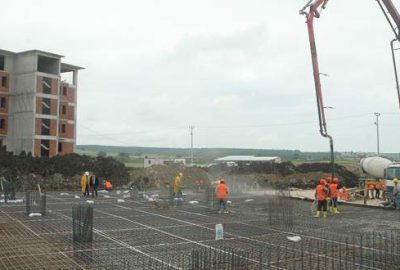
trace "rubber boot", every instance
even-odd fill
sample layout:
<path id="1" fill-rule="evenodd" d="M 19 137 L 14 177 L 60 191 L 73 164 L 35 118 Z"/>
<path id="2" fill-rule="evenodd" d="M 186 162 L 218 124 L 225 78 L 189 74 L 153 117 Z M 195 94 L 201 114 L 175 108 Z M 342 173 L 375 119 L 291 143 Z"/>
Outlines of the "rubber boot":
<path id="1" fill-rule="evenodd" d="M 334 208 L 331 206 L 329 206 L 329 212 L 334 212 Z"/>
<path id="2" fill-rule="evenodd" d="M 338 207 L 334 207 L 333 209 L 335 214 L 339 214 L 340 213 L 337 208 Z"/>
<path id="3" fill-rule="evenodd" d="M 323 217 L 326 218 L 327 218 L 327 211 L 323 211 Z"/>
<path id="4" fill-rule="evenodd" d="M 320 211 L 317 211 L 315 215 L 314 216 L 315 218 L 319 218 L 320 216 Z"/>

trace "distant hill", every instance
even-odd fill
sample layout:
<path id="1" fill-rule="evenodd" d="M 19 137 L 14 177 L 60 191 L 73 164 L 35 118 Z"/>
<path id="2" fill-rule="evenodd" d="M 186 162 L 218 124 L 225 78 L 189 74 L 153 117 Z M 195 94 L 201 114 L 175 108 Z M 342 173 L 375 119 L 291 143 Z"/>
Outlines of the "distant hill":
<path id="1" fill-rule="evenodd" d="M 329 160 L 330 156 L 328 152 L 302 152 L 298 150 L 288 150 L 266 149 L 248 149 L 226 148 L 194 148 L 196 163 L 208 163 L 212 162 L 217 158 L 229 155 L 243 155 L 266 156 L 276 156 L 280 157 L 284 160 Z M 76 147 L 80 153 L 95 154 L 99 152 L 105 152 L 109 155 L 116 155 L 127 154 L 138 157 L 151 156 L 174 157 L 183 157 L 187 158 L 190 157 L 190 148 L 168 148 L 146 147 L 130 147 L 114 146 L 92 145 L 80 145 Z"/>

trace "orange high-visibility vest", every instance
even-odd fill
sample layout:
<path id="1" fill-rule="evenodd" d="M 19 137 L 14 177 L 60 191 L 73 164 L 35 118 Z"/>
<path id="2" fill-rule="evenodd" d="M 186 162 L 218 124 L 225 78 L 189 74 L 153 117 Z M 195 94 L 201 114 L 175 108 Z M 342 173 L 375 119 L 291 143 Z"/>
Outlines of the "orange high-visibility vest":
<path id="1" fill-rule="evenodd" d="M 338 184 L 336 183 L 332 183 L 332 185 L 331 183 L 329 187 L 330 189 L 330 193 L 332 198 L 337 198 L 338 196 Z"/>
<path id="2" fill-rule="evenodd" d="M 368 184 L 367 186 L 367 190 L 374 190 L 374 185 L 372 184 Z"/>
<path id="3" fill-rule="evenodd" d="M 112 189 L 112 185 L 111 181 L 107 180 L 105 182 L 105 189 L 110 190 Z"/>
<path id="4" fill-rule="evenodd" d="M 220 199 L 225 199 L 227 198 L 228 190 L 227 186 L 224 184 L 221 183 L 217 185 L 217 198 Z"/>
<path id="5" fill-rule="evenodd" d="M 316 186 L 317 200 L 320 201 L 325 200 L 327 199 L 327 195 L 324 189 L 324 185 L 320 184 Z"/>
<path id="6" fill-rule="evenodd" d="M 341 200 L 344 201 L 348 201 L 349 198 L 349 194 L 346 188 L 344 187 L 343 187 L 341 192 L 338 192 L 338 194 Z"/>

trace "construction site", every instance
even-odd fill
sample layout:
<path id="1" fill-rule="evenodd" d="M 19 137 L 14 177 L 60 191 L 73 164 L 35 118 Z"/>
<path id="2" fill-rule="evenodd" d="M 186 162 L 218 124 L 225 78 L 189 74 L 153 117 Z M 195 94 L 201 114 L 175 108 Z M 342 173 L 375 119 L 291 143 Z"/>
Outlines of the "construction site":
<path id="1" fill-rule="evenodd" d="M 289 198 L 289 192 L 275 191 L 265 191 L 272 195 L 255 196 L 237 193 L 230 195 L 229 214 L 218 214 L 210 194 L 186 194 L 184 202 L 176 204 L 167 192 L 152 192 L 144 196 L 128 189 L 119 189 L 112 192 L 100 192 L 99 197 L 84 199 L 77 192 L 17 193 L 16 200 L 1 205 L 1 219 L 0 228 L 1 246 L 0 269 L 281 269 L 398 269 L 400 247 L 399 214 L 393 211 L 355 206 L 340 206 L 341 214 L 331 214 L 325 219 L 311 219 L 311 202 Z M 223 235 L 216 235 L 215 224 L 223 224 Z"/>
<path id="2" fill-rule="evenodd" d="M 251 39 L 251 35 L 219 41 L 218 52 L 207 56 L 194 54 L 187 47 L 199 43 L 198 51 L 210 51 L 212 35 L 204 44 L 183 34 L 183 43 L 158 50 L 167 52 L 144 55 L 137 51 L 135 56 L 149 59 L 142 71 L 132 59 L 124 58 L 129 67 L 116 63 L 123 70 L 135 70 L 129 81 L 160 77 L 160 83 L 144 87 L 150 80 L 141 82 L 135 87 L 126 83 L 122 72 L 115 79 L 109 70 L 115 70 L 114 59 L 135 49 L 100 50 L 103 68 L 101 77 L 117 83 L 104 86 L 108 92 L 89 92 L 90 101 L 82 109 L 92 113 L 86 120 L 96 122 L 95 114 L 100 114 L 101 124 L 82 128 L 91 134 L 86 144 L 77 151 L 78 75 L 84 68 L 62 62 L 64 56 L 40 50 L 14 52 L 0 49 L 0 269 L 21 270 L 25 269 L 154 270 L 385 270 L 400 269 L 400 164 L 392 144 L 387 157 L 380 151 L 379 112 L 374 112 L 377 141 L 377 154 L 365 151 L 359 157 L 351 151 L 351 158 L 338 161 L 334 135 L 329 128 L 325 110 L 334 108 L 325 104 L 321 76 L 328 76 L 320 70 L 314 24 L 328 6 L 328 0 L 308 0 L 298 13 L 305 19 L 309 48 L 302 48 L 310 52 L 314 87 L 318 120 L 318 132 L 330 150 L 314 154 L 322 159 L 300 158 L 300 150 L 271 150 L 271 153 L 285 153 L 286 157 L 261 155 L 256 149 L 236 149 L 242 155 L 235 155 L 223 148 L 197 148 L 203 152 L 202 161 L 197 163 L 193 138 L 194 129 L 203 135 L 203 145 L 207 144 L 206 136 L 217 138 L 211 146 L 223 141 L 252 143 L 252 134 L 262 134 L 258 142 L 273 144 L 274 139 L 284 140 L 275 129 L 287 126 L 291 138 L 305 130 L 294 125 L 310 124 L 305 122 L 255 124 L 230 122 L 242 96 L 206 99 L 195 95 L 187 97 L 178 91 L 172 103 L 165 87 L 175 88 L 174 79 L 186 90 L 199 82 L 199 89 L 205 92 L 201 83 L 208 76 L 192 77 L 174 71 L 174 63 L 186 71 L 191 58 L 211 63 L 225 46 L 233 51 L 238 48 L 228 43 Z M 188 101 L 196 98 L 214 106 L 215 111 L 222 110 L 225 101 L 233 102 L 219 124 L 212 127 L 206 117 L 198 119 L 203 126 L 190 125 L 190 149 L 154 148 L 136 147 L 137 153 L 123 153 L 126 142 L 117 137 L 126 135 L 145 145 L 182 142 L 180 130 L 185 116 L 191 121 L 193 104 Z M 392 0 L 377 0 L 377 8 L 387 22 L 394 37 L 390 44 L 396 90 L 391 92 L 400 104 L 400 87 L 396 59 L 400 37 L 400 15 Z M 210 93 L 234 80 L 228 92 L 242 83 L 247 92 L 257 76 L 245 69 L 211 87 Z M 97 149 L 91 139 L 118 142 L 118 152 L 108 153 Z M 134 124 L 123 121 L 125 117 L 143 119 L 159 129 L 129 130 Z M 111 24 L 99 32 L 109 31 L 111 41 L 118 35 L 136 29 L 131 25 L 123 31 Z M 308 109 L 308 104 L 290 104 L 269 114 L 268 122 L 290 107 Z M 168 72 L 157 77 L 156 59 L 160 54 Z M 300 146 L 318 150 L 318 145 L 306 133 L 298 137 L 310 142 Z M 133 89 L 141 89 L 137 97 L 148 91 L 150 96 L 133 104 Z M 106 45 L 125 43 L 116 39 L 112 42 L 81 42 Z M 246 120 L 256 118 L 249 109 L 243 109 Z M 173 48 L 183 49 L 184 60 L 173 63 L 180 55 Z M 114 88 L 126 87 L 126 93 L 113 95 Z M 101 88 L 97 75 L 92 77 L 92 85 Z M 268 127 L 272 129 L 258 133 L 251 129 Z M 152 46 L 143 42 L 142 49 L 151 52 Z M 209 108 L 198 105 L 198 110 L 205 115 Z M 285 74 L 284 84 L 296 76 Z M 106 102 L 98 104 L 97 99 L 105 96 Z M 142 40 L 154 27 L 134 41 Z M 152 44 L 163 43 L 152 36 Z M 110 111 L 101 115 L 104 107 L 110 107 Z M 179 107 L 179 114 L 167 114 Z M 159 116 L 150 115 L 161 107 Z M 226 61 L 231 66 L 242 65 L 235 62 Z M 167 94 L 158 100 L 159 91 Z M 162 25 L 171 26 L 163 17 Z M 240 49 L 239 58 L 247 58 Z M 247 48 L 259 50 L 258 44 Z M 234 81 L 243 74 L 241 83 Z M 258 99 L 257 93 L 246 94 Z M 124 127 L 115 129 L 114 122 Z M 242 103 L 249 107 L 258 107 L 253 104 Z M 263 32 L 256 27 L 256 36 Z M 218 73 L 207 65 L 205 69 Z M 184 85 L 187 76 L 190 87 Z M 228 153 L 223 158 L 216 153 Z M 63 78 L 67 72 L 70 82 Z M 351 131 L 353 125 L 343 126 Z M 135 106 L 142 109 L 128 111 Z M 354 135 L 353 142 L 361 140 Z M 205 30 L 200 26 L 195 32 Z M 202 70 L 194 65 L 196 72 Z M 269 107 L 262 103 L 259 107 Z"/>

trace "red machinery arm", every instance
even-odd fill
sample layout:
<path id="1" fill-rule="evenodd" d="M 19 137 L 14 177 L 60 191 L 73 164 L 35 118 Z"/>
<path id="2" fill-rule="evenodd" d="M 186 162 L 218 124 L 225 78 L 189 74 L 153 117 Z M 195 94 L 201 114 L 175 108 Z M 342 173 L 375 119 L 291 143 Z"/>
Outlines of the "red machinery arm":
<path id="1" fill-rule="evenodd" d="M 311 54 L 315 87 L 316 97 L 317 103 L 320 134 L 324 137 L 328 138 L 330 143 L 330 148 L 332 171 L 332 180 L 334 177 L 335 172 L 334 167 L 334 157 L 333 140 L 332 136 L 328 134 L 326 121 L 325 114 L 325 109 L 323 101 L 322 88 L 321 84 L 318 58 L 315 39 L 314 26 L 314 18 L 319 18 L 320 16 L 319 8 L 325 9 L 328 0 L 310 0 L 303 8 L 299 13 L 306 16 L 306 21 L 308 29 L 309 39 Z M 309 8 L 308 12 L 305 10 Z"/>
<path id="2" fill-rule="evenodd" d="M 324 9 L 328 1 L 329 0 L 310 0 L 304 7 L 300 12 L 302 14 L 306 16 L 306 21 L 308 29 L 309 39 L 310 46 L 315 87 L 317 103 L 319 123 L 320 127 L 320 132 L 322 136 L 330 138 L 332 137 L 327 134 L 327 128 L 324 109 L 323 101 L 322 88 L 321 84 L 318 57 L 317 53 L 315 37 L 314 28 L 314 18 L 320 18 L 320 13 L 318 10 L 320 7 Z M 308 12 L 304 11 L 309 8 Z"/>
<path id="3" fill-rule="evenodd" d="M 305 6 L 300 10 L 300 14 L 306 16 L 306 21 L 308 29 L 309 41 L 310 45 L 314 79 L 317 103 L 319 122 L 320 132 L 323 137 L 329 138 L 331 154 L 332 172 L 332 178 L 334 175 L 334 162 L 333 139 L 327 132 L 327 127 L 324 108 L 319 66 L 315 39 L 314 26 L 314 18 L 320 18 L 320 13 L 319 9 L 325 9 L 328 0 L 309 0 Z M 400 86 L 397 70 L 394 45 L 393 45 L 395 41 L 400 41 L 400 15 L 392 1 L 393 0 L 377 0 L 378 3 L 391 27 L 396 37 L 391 43 L 393 61 L 396 83 L 399 105 L 400 105 Z"/>
<path id="4" fill-rule="evenodd" d="M 377 1 L 385 15 L 391 27 L 395 34 L 397 39 L 400 40 L 399 38 L 400 20 L 400 15 L 394 4 L 393 4 L 392 0 L 377 0 Z M 390 16 L 392 20 L 392 22 L 387 14 L 388 12 Z M 385 10 L 383 6 L 384 5 L 387 11 L 387 13 Z"/>
<path id="5" fill-rule="evenodd" d="M 400 105 L 400 86 L 396 61 L 396 57 L 395 52 L 397 49 L 394 48 L 394 44 L 396 41 L 400 41 L 400 15 L 398 11 L 391 0 L 377 0 L 378 3 L 381 9 L 392 29 L 396 37 L 396 38 L 391 41 L 392 59 L 393 60 L 394 72 L 396 82 L 396 86 L 398 97 L 399 107 Z"/>

